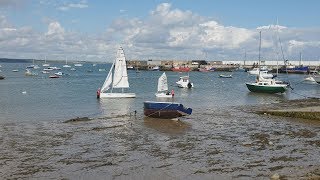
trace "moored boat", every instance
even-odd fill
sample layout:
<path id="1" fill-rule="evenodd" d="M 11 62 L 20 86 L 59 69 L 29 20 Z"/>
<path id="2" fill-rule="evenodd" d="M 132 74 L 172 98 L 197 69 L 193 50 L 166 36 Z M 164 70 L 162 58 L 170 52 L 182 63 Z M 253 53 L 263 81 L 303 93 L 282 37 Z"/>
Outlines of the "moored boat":
<path id="1" fill-rule="evenodd" d="M 232 74 L 227 75 L 221 74 L 218 76 L 221 78 L 232 78 Z"/>
<path id="2" fill-rule="evenodd" d="M 191 69 L 188 67 L 174 67 L 170 69 L 173 71 L 176 72 L 189 72 Z"/>
<path id="3" fill-rule="evenodd" d="M 281 69 L 281 72 L 290 73 L 296 73 L 301 74 L 308 73 L 309 71 L 309 67 L 307 66 L 296 66 L 292 67 L 288 66 L 290 67 L 285 67 Z"/>
<path id="4" fill-rule="evenodd" d="M 287 89 L 288 84 L 278 84 L 275 79 L 266 79 L 262 76 L 260 71 L 259 70 L 259 75 L 257 75 L 256 82 L 248 83 L 246 83 L 247 88 L 252 92 L 267 93 L 282 93 L 286 91 Z M 260 56 L 261 46 L 261 32 L 260 30 L 259 52 L 259 69 L 260 67 L 260 62 L 261 58 Z"/>
<path id="5" fill-rule="evenodd" d="M 182 104 L 173 102 L 161 102 L 149 101 L 145 101 L 144 104 L 144 115 L 149 117 L 158 118 L 170 119 L 179 117 L 189 115 L 192 113 L 192 109 L 190 108 L 185 108 Z"/>
<path id="6" fill-rule="evenodd" d="M 175 83 L 179 86 L 177 87 L 184 88 L 190 88 L 194 87 L 193 83 L 191 83 L 189 79 L 189 74 L 188 76 L 184 76 L 180 77 L 179 81 L 178 81 Z"/>
<path id="7" fill-rule="evenodd" d="M 56 75 L 50 75 L 49 78 L 60 78 L 60 76 Z"/>
<path id="8" fill-rule="evenodd" d="M 252 92 L 269 93 L 284 93 L 287 89 L 287 85 L 285 84 L 278 84 L 274 83 L 274 84 L 267 82 L 260 81 L 258 82 L 250 83 L 246 83 L 247 88 Z"/>

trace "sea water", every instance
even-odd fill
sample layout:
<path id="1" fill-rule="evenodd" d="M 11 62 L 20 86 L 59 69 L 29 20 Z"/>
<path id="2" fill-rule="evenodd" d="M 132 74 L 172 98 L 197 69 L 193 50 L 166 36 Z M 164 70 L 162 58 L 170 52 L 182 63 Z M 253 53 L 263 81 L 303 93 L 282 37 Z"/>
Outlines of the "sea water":
<path id="1" fill-rule="evenodd" d="M 7 77 L 0 82 L 0 178 L 34 178 L 45 179 L 49 178 L 88 179 L 176 179 L 249 178 L 267 178 L 275 173 L 293 178 L 319 167 L 319 145 L 320 131 L 318 122 L 294 120 L 283 118 L 253 114 L 247 111 L 248 106 L 276 103 L 284 100 L 311 97 L 320 97 L 320 85 L 303 82 L 304 75 L 292 75 L 280 74 L 278 78 L 290 82 L 294 89 L 282 94 L 263 94 L 250 92 L 244 83 L 254 81 L 255 77 L 243 72 L 191 72 L 187 73 L 167 72 L 169 90 L 174 89 L 175 95 L 173 100 L 193 109 L 193 115 L 177 120 L 160 120 L 144 117 L 143 112 L 143 100 L 165 101 L 155 97 L 158 79 L 163 72 L 159 71 L 128 71 L 130 87 L 128 91 L 136 93 L 137 98 L 127 99 L 96 99 L 96 90 L 101 87 L 108 73 L 99 71 L 99 69 L 109 69 L 112 64 L 98 64 L 97 66 L 87 63 L 73 71 L 68 68 L 60 69 L 64 74 L 61 78 L 50 79 L 48 74 L 44 74 L 38 69 L 39 76 L 24 76 L 24 69 L 29 64 L 11 63 L 2 63 L 1 74 Z M 175 83 L 180 76 L 189 75 L 195 87 L 191 89 L 182 89 L 177 87 Z M 232 74 L 234 78 L 218 78 L 221 73 Z M 55 64 L 51 66 L 62 67 L 62 64 Z M 11 71 L 19 68 L 19 72 Z"/>

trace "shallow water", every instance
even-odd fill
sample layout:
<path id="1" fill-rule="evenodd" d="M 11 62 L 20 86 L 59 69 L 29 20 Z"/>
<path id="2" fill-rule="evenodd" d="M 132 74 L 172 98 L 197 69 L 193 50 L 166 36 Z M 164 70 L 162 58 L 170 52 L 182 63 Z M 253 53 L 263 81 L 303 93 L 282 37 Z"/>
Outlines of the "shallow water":
<path id="1" fill-rule="evenodd" d="M 143 116 L 142 105 L 143 100 L 156 100 L 154 96 L 157 78 L 162 72 L 142 72 L 137 74 L 129 72 L 130 82 L 138 97 L 134 99 L 108 100 L 95 100 L 95 91 L 104 80 L 105 74 L 96 71 L 89 73 L 84 69 L 59 79 L 49 79 L 45 76 L 29 77 L 9 72 L 5 81 L 0 81 L 1 108 L 0 129 L 0 177 L 7 179 L 26 178 L 41 179 L 158 179 L 268 179 L 277 172 L 282 178 L 295 179 L 304 176 L 309 172 L 319 175 L 320 161 L 320 122 L 261 115 L 252 113 L 252 105 L 261 104 L 266 107 L 275 102 L 300 98 L 302 94 L 318 96 L 320 87 L 316 84 L 300 84 L 301 75 L 290 75 L 291 81 L 296 82 L 295 91 L 280 95 L 265 95 L 247 92 L 244 82 L 255 78 L 239 72 L 231 79 L 218 79 L 219 72 L 209 73 L 190 72 L 196 86 L 193 90 L 179 89 L 175 87 L 175 100 L 193 108 L 193 115 L 177 120 L 157 120 Z M 174 82 L 181 74 L 168 72 L 169 84 Z M 21 94 L 22 89 L 28 94 Z"/>

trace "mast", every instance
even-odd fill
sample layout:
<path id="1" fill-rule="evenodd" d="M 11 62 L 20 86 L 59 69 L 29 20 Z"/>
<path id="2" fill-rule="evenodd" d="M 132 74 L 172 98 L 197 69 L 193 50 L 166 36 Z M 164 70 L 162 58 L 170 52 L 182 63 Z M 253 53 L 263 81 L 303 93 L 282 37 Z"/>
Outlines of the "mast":
<path id="1" fill-rule="evenodd" d="M 302 60 L 302 53 L 300 51 L 300 57 L 299 66 L 301 66 L 302 62 L 301 64 Z"/>
<path id="2" fill-rule="evenodd" d="M 244 65 L 245 67 L 245 63 L 247 58 L 246 48 L 245 50 L 245 55 L 244 59 L 245 57 L 244 61 Z"/>
<path id="3" fill-rule="evenodd" d="M 260 76 L 260 68 L 261 54 L 261 30 L 259 33 L 259 40 L 260 38 L 259 43 L 259 59 L 257 60 L 259 60 L 258 64 L 259 72 L 259 78 Z"/>

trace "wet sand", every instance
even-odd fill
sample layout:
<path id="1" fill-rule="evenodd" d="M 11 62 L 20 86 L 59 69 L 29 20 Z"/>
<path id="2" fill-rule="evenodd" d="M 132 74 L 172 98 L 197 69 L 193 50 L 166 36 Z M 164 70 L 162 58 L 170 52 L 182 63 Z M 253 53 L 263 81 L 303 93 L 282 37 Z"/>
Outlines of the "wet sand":
<path id="1" fill-rule="evenodd" d="M 266 110 L 288 109 L 292 108 L 316 106 L 319 102 L 315 100 L 301 100 L 299 101 L 288 101 L 277 104 L 272 104 L 252 106 L 239 106 L 223 108 L 194 109 L 194 113 L 190 116 L 179 120 L 162 120 L 143 117 L 142 112 L 138 112 L 136 116 L 128 114 L 104 117 L 88 118 L 84 117 L 63 121 L 28 123 L 0 123 L 0 177 L 4 179 L 140 179 L 269 179 L 320 179 L 320 122 L 316 120 L 308 120 L 267 115 L 255 112 Z"/>

